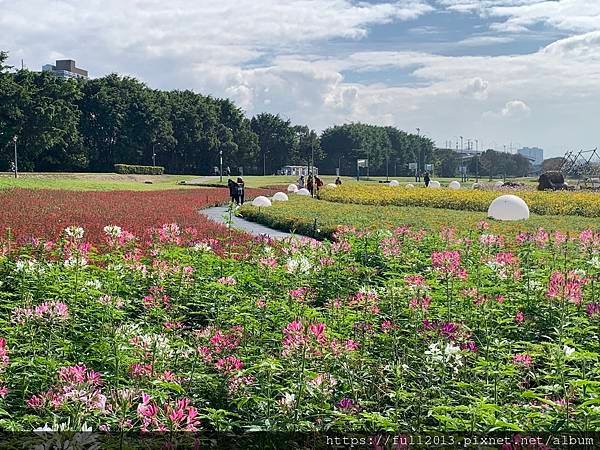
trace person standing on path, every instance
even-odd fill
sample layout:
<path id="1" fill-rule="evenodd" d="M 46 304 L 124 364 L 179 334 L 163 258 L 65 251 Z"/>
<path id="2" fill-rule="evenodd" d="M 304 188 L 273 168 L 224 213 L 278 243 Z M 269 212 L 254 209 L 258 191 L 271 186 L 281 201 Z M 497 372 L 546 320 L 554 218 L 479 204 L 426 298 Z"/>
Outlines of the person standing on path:
<path id="1" fill-rule="evenodd" d="M 242 205 L 244 204 L 245 194 L 245 185 L 244 181 L 242 177 L 238 177 L 237 180 L 237 186 L 238 200 L 238 204 Z"/>
<path id="2" fill-rule="evenodd" d="M 425 172 L 424 178 L 423 178 L 425 183 L 425 187 L 428 187 L 430 183 L 431 180 L 430 179 L 428 172 Z"/>
<path id="3" fill-rule="evenodd" d="M 315 177 L 315 181 L 316 193 L 317 197 L 319 196 L 319 192 L 324 183 L 323 182 L 318 175 L 316 176 Z"/>
<path id="4" fill-rule="evenodd" d="M 238 200 L 238 187 L 236 183 L 230 178 L 229 178 L 227 182 L 228 188 L 229 188 L 230 198 L 232 203 L 239 203 Z"/>

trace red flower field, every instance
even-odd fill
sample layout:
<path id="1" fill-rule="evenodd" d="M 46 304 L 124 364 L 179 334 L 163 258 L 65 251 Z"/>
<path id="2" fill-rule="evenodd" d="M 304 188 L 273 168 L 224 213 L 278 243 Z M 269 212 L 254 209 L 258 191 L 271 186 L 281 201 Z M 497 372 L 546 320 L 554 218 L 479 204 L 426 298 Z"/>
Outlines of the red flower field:
<path id="1" fill-rule="evenodd" d="M 0 190 L 0 233 L 4 234 L 9 227 L 17 242 L 23 242 L 33 237 L 49 240 L 55 240 L 67 226 L 82 226 L 86 232 L 86 240 L 92 243 L 99 243 L 105 240 L 103 229 L 106 225 L 117 225 L 139 237 L 147 235 L 148 229 L 170 223 L 176 223 L 182 227 L 193 227 L 197 229 L 200 237 L 209 237 L 216 238 L 225 234 L 226 228 L 207 219 L 198 213 L 200 208 L 225 203 L 229 198 L 227 189 L 209 188 L 205 189 L 152 191 L 148 192 L 132 191 L 83 191 L 11 189 Z M 258 189 L 247 189 L 247 197 L 251 198 L 266 191 Z"/>

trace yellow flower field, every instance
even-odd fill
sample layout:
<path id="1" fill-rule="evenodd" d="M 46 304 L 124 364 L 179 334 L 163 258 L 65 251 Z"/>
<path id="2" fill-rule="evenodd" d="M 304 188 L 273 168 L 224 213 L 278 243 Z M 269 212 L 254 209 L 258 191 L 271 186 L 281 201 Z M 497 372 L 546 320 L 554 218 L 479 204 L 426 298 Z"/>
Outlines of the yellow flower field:
<path id="1" fill-rule="evenodd" d="M 588 192 L 550 192 L 530 191 L 508 192 L 504 191 L 458 190 L 452 190 L 445 188 L 435 189 L 395 187 L 371 185 L 360 185 L 355 184 L 342 186 L 335 189 L 327 189 L 322 192 L 320 197 L 325 200 L 341 203 L 349 203 L 373 205 L 415 206 L 475 211 L 486 211 L 493 200 L 499 196 L 509 193 L 513 193 L 523 199 L 528 205 L 532 213 L 543 215 L 574 215 L 586 217 L 600 217 L 600 193 Z"/>

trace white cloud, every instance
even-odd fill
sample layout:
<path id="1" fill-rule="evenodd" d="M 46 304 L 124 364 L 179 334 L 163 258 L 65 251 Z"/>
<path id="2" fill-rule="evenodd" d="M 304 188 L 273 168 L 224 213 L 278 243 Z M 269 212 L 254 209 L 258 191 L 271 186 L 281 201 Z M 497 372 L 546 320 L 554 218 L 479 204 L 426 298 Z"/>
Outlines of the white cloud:
<path id="1" fill-rule="evenodd" d="M 488 96 L 488 89 L 489 83 L 486 81 L 478 77 L 477 77 L 469 81 L 459 92 L 463 95 L 467 97 L 471 97 L 477 99 L 485 100 Z"/>
<path id="2" fill-rule="evenodd" d="M 520 100 L 514 100 L 507 102 L 501 112 L 502 117 L 520 117 L 529 116 L 531 112 L 530 107 L 524 102 Z"/>

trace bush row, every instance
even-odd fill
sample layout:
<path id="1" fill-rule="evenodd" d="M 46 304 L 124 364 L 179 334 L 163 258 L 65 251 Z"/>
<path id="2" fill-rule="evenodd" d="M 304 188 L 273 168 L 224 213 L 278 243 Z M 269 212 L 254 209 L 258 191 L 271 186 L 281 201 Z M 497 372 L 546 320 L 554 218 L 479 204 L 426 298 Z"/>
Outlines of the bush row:
<path id="1" fill-rule="evenodd" d="M 129 174 L 152 175 L 160 175 L 164 174 L 164 167 L 158 166 L 126 165 L 128 164 L 115 164 L 114 167 L 116 173 L 121 174 Z"/>

